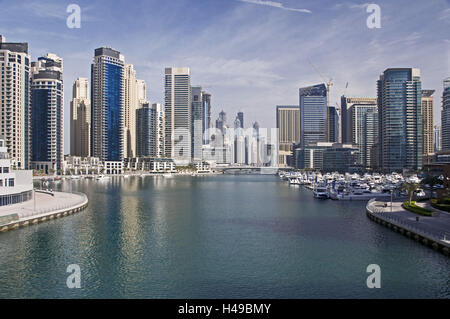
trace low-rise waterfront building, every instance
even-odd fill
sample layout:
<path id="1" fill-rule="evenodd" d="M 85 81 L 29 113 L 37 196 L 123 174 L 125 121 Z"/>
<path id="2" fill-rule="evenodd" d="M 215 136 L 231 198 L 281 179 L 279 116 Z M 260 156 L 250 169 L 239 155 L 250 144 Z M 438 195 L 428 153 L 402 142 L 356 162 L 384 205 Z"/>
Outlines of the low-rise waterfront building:
<path id="1" fill-rule="evenodd" d="M 0 206 L 3 206 L 15 204 L 31 200 L 33 196 L 32 170 L 11 170 L 11 159 L 6 146 L 4 138 L 0 138 Z"/>
<path id="2" fill-rule="evenodd" d="M 326 171 L 353 172 L 361 169 L 357 163 L 359 152 L 358 148 L 351 144 L 347 144 L 327 142 L 316 142 L 314 143 L 310 143 L 304 147 L 296 147 L 294 151 L 295 153 L 296 168 L 298 169 Z"/>
<path id="3" fill-rule="evenodd" d="M 63 165 L 63 171 L 65 175 L 80 175 L 97 174 L 101 174 L 104 168 L 103 163 L 98 157 L 87 157 L 73 156 L 69 155 L 71 156 L 66 156 Z"/>
<path id="4" fill-rule="evenodd" d="M 130 158 L 124 159 L 124 168 L 131 171 L 145 171 L 153 173 L 168 172 L 175 171 L 176 166 L 174 161 L 170 158 L 162 158 L 147 156 L 142 157 Z"/>

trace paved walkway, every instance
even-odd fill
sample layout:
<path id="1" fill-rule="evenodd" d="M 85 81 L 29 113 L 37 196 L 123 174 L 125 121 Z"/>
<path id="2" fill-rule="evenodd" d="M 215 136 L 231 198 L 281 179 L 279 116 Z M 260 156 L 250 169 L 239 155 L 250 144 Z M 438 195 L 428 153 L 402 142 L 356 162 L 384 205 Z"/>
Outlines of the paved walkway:
<path id="1" fill-rule="evenodd" d="M 438 239 L 442 240 L 445 238 L 450 244 L 450 214 L 439 211 L 440 215 L 436 217 L 429 217 L 416 214 L 406 210 L 401 206 L 402 202 L 394 202 L 391 212 L 390 202 L 377 201 L 371 204 L 375 209 L 374 213 L 381 216 L 400 223 L 410 228 L 424 232 Z M 388 207 L 384 207 L 386 203 Z M 416 219 L 418 217 L 418 222 Z"/>
<path id="2" fill-rule="evenodd" d="M 0 216 L 3 216 L 18 213 L 20 220 L 28 218 L 32 216 L 39 215 L 67 208 L 76 206 L 83 203 L 87 198 L 81 194 L 61 192 L 53 192 L 53 196 L 47 193 L 36 192 L 36 199 L 34 199 L 18 204 L 0 207 Z"/>

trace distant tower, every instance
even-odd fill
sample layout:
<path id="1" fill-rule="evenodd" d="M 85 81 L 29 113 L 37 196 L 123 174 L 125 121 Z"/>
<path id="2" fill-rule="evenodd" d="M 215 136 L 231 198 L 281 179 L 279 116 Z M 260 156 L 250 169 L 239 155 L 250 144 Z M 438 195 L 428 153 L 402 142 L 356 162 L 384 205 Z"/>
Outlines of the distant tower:
<path id="1" fill-rule="evenodd" d="M 197 162 L 202 160 L 202 150 L 203 140 L 202 133 L 203 129 L 202 127 L 203 123 L 202 119 L 203 113 L 202 102 L 203 104 L 202 91 L 202 86 L 191 86 L 191 96 L 192 100 L 191 107 L 191 116 L 192 120 L 191 127 L 191 135 L 192 143 L 191 147 L 192 153 L 192 161 Z"/>
<path id="2" fill-rule="evenodd" d="M 91 108 L 89 84 L 89 80 L 86 78 L 78 78 L 73 85 L 73 95 L 70 107 L 71 116 L 70 135 L 70 154 L 76 156 L 86 157 L 90 156 L 91 128 Z"/>
<path id="3" fill-rule="evenodd" d="M 64 117 L 63 112 L 64 108 L 63 63 L 62 59 L 53 54 L 48 54 L 44 57 L 38 58 L 37 62 L 33 62 L 31 69 L 32 74 L 31 93 L 31 99 L 32 103 L 31 110 L 31 164 L 33 169 L 41 169 L 48 173 L 50 169 L 55 173 L 62 170 L 62 165 L 64 158 Z"/>
<path id="4" fill-rule="evenodd" d="M 238 112 L 237 115 L 238 120 L 239 118 L 240 124 L 240 128 L 244 128 L 244 113 L 242 112 Z"/>
<path id="5" fill-rule="evenodd" d="M 207 129 L 211 128 L 211 94 L 204 91 L 202 93 L 202 109 L 203 113 L 202 118 L 202 126 L 203 144 L 205 145 L 209 144 L 209 134 L 205 134 Z"/>

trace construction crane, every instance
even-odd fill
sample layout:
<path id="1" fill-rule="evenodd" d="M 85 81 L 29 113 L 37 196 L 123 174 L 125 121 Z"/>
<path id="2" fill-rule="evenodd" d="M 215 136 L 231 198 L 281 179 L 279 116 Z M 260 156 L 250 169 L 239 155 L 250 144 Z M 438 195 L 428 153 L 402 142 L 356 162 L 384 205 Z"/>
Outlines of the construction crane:
<path id="1" fill-rule="evenodd" d="M 315 71 L 321 78 L 324 83 L 325 81 L 327 93 L 327 122 L 328 132 L 327 131 L 328 138 L 328 142 L 330 139 L 330 123 L 328 107 L 330 106 L 330 87 L 333 86 L 333 79 L 331 78 L 327 81 L 326 79 L 315 66 L 308 58 L 309 65 L 310 64 Z"/>

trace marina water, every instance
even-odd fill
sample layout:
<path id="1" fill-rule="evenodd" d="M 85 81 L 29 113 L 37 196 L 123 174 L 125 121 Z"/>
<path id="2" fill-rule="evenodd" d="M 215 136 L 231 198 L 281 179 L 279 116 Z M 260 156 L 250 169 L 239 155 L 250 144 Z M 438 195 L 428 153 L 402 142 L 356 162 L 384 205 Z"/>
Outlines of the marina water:
<path id="1" fill-rule="evenodd" d="M 290 186 L 275 176 L 251 175 L 241 176 L 221 175 L 217 176 L 132 177 L 116 177 L 101 181 L 84 179 L 60 182 L 49 186 L 56 190 L 85 192 L 89 198 L 89 206 L 85 211 L 60 219 L 0 234 L 0 297 L 55 298 L 422 298 L 450 298 L 450 258 L 368 220 L 365 213 L 365 202 L 335 201 L 314 199 L 311 192 L 297 186 Z M 369 274 L 365 271 L 369 264 L 378 264 L 381 269 L 381 289 L 369 289 L 365 283 Z M 69 289 L 66 285 L 69 264 L 78 264 L 81 269 L 81 289 Z"/>

